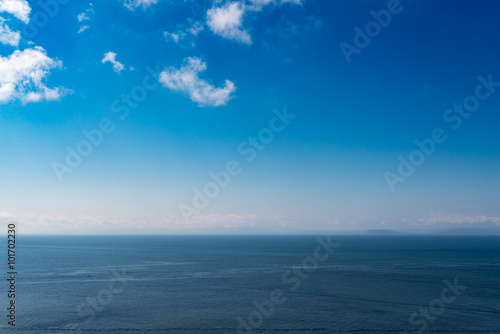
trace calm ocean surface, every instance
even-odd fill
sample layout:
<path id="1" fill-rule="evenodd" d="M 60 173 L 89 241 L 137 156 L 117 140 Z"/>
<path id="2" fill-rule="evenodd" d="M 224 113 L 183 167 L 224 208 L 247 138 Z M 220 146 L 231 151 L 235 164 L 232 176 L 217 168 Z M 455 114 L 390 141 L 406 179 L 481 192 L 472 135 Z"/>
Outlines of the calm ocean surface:
<path id="1" fill-rule="evenodd" d="M 0 298 L 0 333 L 225 333 L 401 333 L 500 333 L 500 237 L 334 236 L 330 239 L 341 245 L 329 255 L 314 236 L 208 236 L 30 237 L 20 235 L 17 243 L 16 312 L 15 332 L 7 323 L 8 289 L 5 239 L 0 244 L 1 283 Z M 322 261 L 313 260 L 316 254 Z"/>

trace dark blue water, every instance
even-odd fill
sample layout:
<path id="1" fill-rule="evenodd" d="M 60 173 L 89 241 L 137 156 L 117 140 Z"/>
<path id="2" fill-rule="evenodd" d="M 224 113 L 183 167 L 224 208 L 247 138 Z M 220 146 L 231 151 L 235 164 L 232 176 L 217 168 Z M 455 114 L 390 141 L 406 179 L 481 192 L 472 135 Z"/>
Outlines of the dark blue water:
<path id="1" fill-rule="evenodd" d="M 96 237 L 36 237 L 20 236 L 17 245 L 16 310 L 16 333 L 280 333 L 455 333 L 500 333 L 500 237 L 333 236 L 330 240 L 341 245 L 337 248 L 322 247 L 315 236 L 188 236 Z M 7 316 L 6 245 L 2 240 L 0 252 L 2 281 L 0 295 L 0 332 L 10 333 Z"/>

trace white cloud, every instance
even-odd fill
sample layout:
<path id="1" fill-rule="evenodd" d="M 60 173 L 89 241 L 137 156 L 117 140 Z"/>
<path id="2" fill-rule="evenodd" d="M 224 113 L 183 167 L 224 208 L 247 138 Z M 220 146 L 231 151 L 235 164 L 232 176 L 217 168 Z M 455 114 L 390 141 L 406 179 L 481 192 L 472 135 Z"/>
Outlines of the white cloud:
<path id="1" fill-rule="evenodd" d="M 61 62 L 47 57 L 46 52 L 42 47 L 36 47 L 32 49 L 26 49 L 22 51 L 17 50 L 8 57 L 0 57 L 0 103 L 6 103 L 13 100 L 19 100 L 23 103 L 58 100 L 70 91 L 62 87 L 50 88 L 45 85 L 44 81 L 49 74 L 51 69 L 63 67 Z"/>
<path id="2" fill-rule="evenodd" d="M 23 51 L 17 50 L 7 57 L 0 56 L 0 105 L 8 102 L 18 100 L 24 103 L 59 100 L 64 95 L 71 92 L 67 89 L 60 87 L 50 88 L 46 86 L 45 81 L 53 68 L 62 68 L 62 62 L 48 57 L 45 50 L 41 47 L 27 48 Z M 30 6 L 26 0 L 0 0 L 0 12 L 6 12 L 11 14 L 25 23 L 29 22 L 29 17 L 31 10 Z M 5 19 L 0 17 L 0 43 L 17 47 L 20 41 L 20 32 L 11 30 L 5 23 Z"/>
<path id="3" fill-rule="evenodd" d="M 93 8 L 93 4 L 92 3 L 88 3 L 90 7 L 83 12 L 77 15 L 77 18 L 80 23 L 81 23 L 84 21 L 88 21 L 92 18 L 91 17 L 95 12 Z M 89 25 L 83 24 L 85 25 L 81 25 L 78 31 L 79 34 L 89 28 Z"/>
<path id="4" fill-rule="evenodd" d="M 124 0 L 123 3 L 126 8 L 132 11 L 133 11 L 141 6 L 143 10 L 145 10 L 152 5 L 158 3 L 158 0 Z"/>
<path id="5" fill-rule="evenodd" d="M 85 20 L 89 20 L 90 19 L 87 14 L 87 13 L 84 12 L 79 14 L 78 15 L 77 17 L 79 22 L 81 22 Z"/>
<path id="6" fill-rule="evenodd" d="M 212 32 L 224 38 L 237 41 L 246 44 L 252 44 L 252 39 L 247 30 L 243 28 L 243 19 L 247 12 L 257 12 L 262 11 L 263 7 L 271 4 L 276 5 L 281 5 L 287 3 L 302 5 L 302 0 L 250 0 L 247 6 L 244 1 L 240 2 L 239 1 L 229 2 L 222 6 L 219 7 L 220 1 L 216 1 L 213 7 L 207 11 L 207 24 Z"/>
<path id="7" fill-rule="evenodd" d="M 80 28 L 77 33 L 81 33 L 87 29 L 91 28 L 90 27 L 86 25 L 85 25 L 81 27 Z"/>
<path id="8" fill-rule="evenodd" d="M 201 106 L 217 106 L 226 105 L 232 97 L 231 94 L 237 89 L 232 81 L 226 80 L 224 87 L 218 88 L 215 87 L 204 80 L 199 78 L 198 74 L 206 69 L 206 63 L 195 57 L 189 57 L 184 60 L 184 65 L 179 69 L 171 67 L 161 72 L 159 80 L 164 86 L 172 90 L 189 94 L 190 98 L 193 102 L 197 102 Z"/>
<path id="9" fill-rule="evenodd" d="M 221 7 L 213 7 L 207 11 L 207 24 L 212 32 L 227 39 L 234 40 L 246 44 L 251 44 L 252 42 L 251 37 L 247 31 L 242 28 L 242 22 L 245 11 L 245 4 L 238 2 L 229 2 Z"/>
<path id="10" fill-rule="evenodd" d="M 197 21 L 193 23 L 187 30 L 185 26 L 180 26 L 178 32 L 169 32 L 165 31 L 163 34 L 166 40 L 173 42 L 183 47 L 194 47 L 196 38 L 199 32 L 204 31 L 204 26 L 201 22 Z M 191 20 L 188 21 L 191 23 Z"/>
<path id="11" fill-rule="evenodd" d="M 0 12 L 5 12 L 9 13 L 13 15 L 20 20 L 26 23 L 30 22 L 29 21 L 29 16 L 31 9 L 27 1 L 25 0 L 0 0 Z"/>
<path id="12" fill-rule="evenodd" d="M 198 21 L 194 23 L 187 31 L 193 35 L 196 36 L 198 35 L 198 33 L 204 30 L 204 25 L 200 22 Z"/>
<path id="13" fill-rule="evenodd" d="M 16 47 L 19 45 L 20 37 L 20 32 L 16 31 L 11 31 L 9 27 L 5 24 L 5 20 L 4 19 L 0 17 L 0 43 L 13 46 Z"/>
<path id="14" fill-rule="evenodd" d="M 113 66 L 113 70 L 118 73 L 123 70 L 125 68 L 123 64 L 119 63 L 116 59 L 117 54 L 113 52 L 108 52 L 104 54 L 104 58 L 102 59 L 102 63 L 110 62 Z"/>
<path id="15" fill-rule="evenodd" d="M 164 32 L 164 37 L 168 40 L 170 40 L 176 43 L 180 43 L 178 42 L 185 37 L 185 33 L 181 32 L 174 33 Z"/>

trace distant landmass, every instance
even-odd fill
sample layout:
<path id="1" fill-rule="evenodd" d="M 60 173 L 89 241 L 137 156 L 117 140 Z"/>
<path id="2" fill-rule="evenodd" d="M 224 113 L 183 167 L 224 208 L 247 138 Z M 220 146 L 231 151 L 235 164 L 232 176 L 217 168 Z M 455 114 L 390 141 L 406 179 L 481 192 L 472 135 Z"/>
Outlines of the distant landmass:
<path id="1" fill-rule="evenodd" d="M 500 235 L 500 228 L 455 228 L 451 229 L 428 229 L 418 230 L 414 229 L 410 230 L 401 230 L 379 229 L 371 229 L 364 232 L 363 234 L 368 235 L 456 235 L 465 236 L 469 235 L 473 236 L 490 235 Z"/>
<path id="2" fill-rule="evenodd" d="M 454 229 L 444 229 L 433 231 L 435 232 L 431 234 L 440 235 L 500 235 L 500 229 L 495 229 L 467 228 L 456 228 Z"/>

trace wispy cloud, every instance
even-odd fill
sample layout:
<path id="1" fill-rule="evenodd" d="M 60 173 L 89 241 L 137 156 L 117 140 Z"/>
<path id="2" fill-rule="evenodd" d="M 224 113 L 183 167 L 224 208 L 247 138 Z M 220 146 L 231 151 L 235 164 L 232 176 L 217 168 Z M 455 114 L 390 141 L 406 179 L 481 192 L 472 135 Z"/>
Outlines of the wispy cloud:
<path id="1" fill-rule="evenodd" d="M 181 32 L 172 33 L 164 31 L 164 38 L 165 36 L 166 40 L 170 40 L 176 43 L 180 43 L 178 42 L 185 37 L 185 33 Z"/>
<path id="2" fill-rule="evenodd" d="M 187 228 L 204 228 L 202 229 L 211 228 L 228 228 L 251 227 L 255 227 L 261 220 L 257 215 L 253 214 L 240 215 L 236 214 L 227 214 L 223 215 L 219 214 L 212 214 L 210 215 L 197 215 L 193 216 L 188 222 L 183 222 L 181 226 Z"/>
<path id="3" fill-rule="evenodd" d="M 455 224 L 467 224 L 465 223 L 474 224 L 491 223 L 500 224 L 500 217 L 493 216 L 477 215 L 446 214 L 439 212 L 431 212 L 430 216 L 425 218 L 416 220 L 417 223 L 422 225 L 433 225 L 438 223 Z"/>
<path id="4" fill-rule="evenodd" d="M 300 5 L 302 5 L 302 0 L 282 0 L 280 1 L 283 5 L 283 3 L 290 3 Z"/>
<path id="5" fill-rule="evenodd" d="M 88 3 L 90 7 L 88 8 L 83 12 L 77 15 L 77 18 L 81 25 L 78 31 L 79 34 L 89 28 L 89 25 L 82 23 L 90 20 L 92 15 L 95 13 L 94 8 L 92 3 Z"/>
<path id="6" fill-rule="evenodd" d="M 104 54 L 104 57 L 101 62 L 104 64 L 108 62 L 112 63 L 113 67 L 113 70 L 118 73 L 125 69 L 124 65 L 116 60 L 116 58 L 117 54 L 113 52 L 108 52 Z"/>
<path id="7" fill-rule="evenodd" d="M 12 221 L 18 221 L 20 227 L 25 233 L 32 234 L 56 234 L 61 233 L 68 234 L 72 233 L 81 234 L 100 234 L 108 232 L 131 233 L 136 234 L 142 231 L 153 231 L 163 233 L 179 232 L 184 233 L 191 231 L 208 230 L 213 229 L 219 231 L 227 229 L 235 229 L 269 224 L 254 214 L 246 214 L 240 215 L 236 214 L 193 216 L 193 219 L 187 223 L 172 216 L 161 217 L 152 215 L 132 217 L 124 216 L 101 216 L 103 215 L 43 213 L 35 214 L 31 213 L 15 214 L 5 211 L 0 213 L 0 222 L 5 223 Z M 271 221 L 270 226 L 278 225 Z"/>
<path id="8" fill-rule="evenodd" d="M 378 224 L 384 226 L 384 228 L 398 229 L 426 229 L 473 228 L 483 228 L 500 227 L 500 216 L 473 215 L 459 214 L 457 213 L 453 214 L 431 211 L 426 217 L 408 217 L 397 219 L 380 220 Z M 364 223 L 369 225 L 374 221 L 365 219 Z"/>
<path id="9" fill-rule="evenodd" d="M 260 6 L 264 6 L 269 4 L 277 2 L 274 0 L 250 0 L 250 3 L 254 5 Z"/>
<path id="10" fill-rule="evenodd" d="M 51 69 L 62 68 L 62 62 L 48 57 L 45 50 L 41 46 L 21 51 L 17 50 L 8 57 L 0 57 L 0 103 L 6 103 L 13 100 L 19 100 L 25 103 L 33 102 L 58 100 L 70 91 L 62 87 L 50 88 L 43 84 Z"/>
<path id="11" fill-rule="evenodd" d="M 79 14 L 78 15 L 77 17 L 79 22 L 86 21 L 84 20 L 89 20 L 89 18 L 87 14 L 87 13 L 84 12 Z"/>
<path id="12" fill-rule="evenodd" d="M 276 232 L 276 231 L 294 233 L 311 233 L 315 231 L 332 231 L 353 230 L 364 231 L 374 225 L 360 225 L 353 222 L 340 222 L 336 220 L 317 222 L 312 225 L 306 224 L 302 221 L 290 219 L 277 215 L 270 217 L 262 217 L 256 214 L 221 214 L 193 215 L 188 222 L 174 216 L 160 216 L 152 215 L 130 216 L 81 214 L 41 213 L 14 213 L 0 210 L 0 224 L 18 220 L 20 228 L 27 234 L 91 234 L 114 233 L 135 234 L 156 232 L 155 233 L 208 233 L 241 233 L 241 231 Z M 447 224 L 438 224 L 434 223 L 417 226 L 413 224 L 408 225 L 408 221 L 399 221 L 399 225 L 389 226 L 385 223 L 383 228 L 407 229 L 412 227 L 415 231 L 419 229 L 426 231 L 430 229 L 453 227 L 466 228 L 493 228 L 500 226 L 500 217 L 468 216 L 462 216 L 463 221 L 457 215 L 453 215 Z"/>
<path id="13" fill-rule="evenodd" d="M 19 45 L 20 37 L 20 32 L 16 31 L 11 31 L 11 29 L 5 23 L 5 19 L 4 19 L 0 17 L 0 43 L 16 47 Z"/>
<path id="14" fill-rule="evenodd" d="M 163 34 L 166 40 L 173 42 L 182 46 L 195 47 L 195 38 L 200 32 L 204 30 L 204 26 L 201 22 L 197 21 L 187 28 L 181 26 L 176 32 L 172 32 L 164 31 Z"/>
<path id="15" fill-rule="evenodd" d="M 302 0 L 249 0 L 252 6 L 253 4 L 253 9 L 257 9 L 260 10 L 264 6 L 272 4 L 275 5 L 279 5 L 289 3 L 291 4 L 302 5 Z"/>
<path id="16" fill-rule="evenodd" d="M 215 87 L 203 79 L 199 78 L 199 73 L 205 71 L 207 67 L 205 62 L 198 58 L 194 57 L 189 57 L 184 60 L 183 66 L 179 69 L 170 67 L 161 72 L 159 80 L 164 86 L 174 91 L 187 93 L 192 101 L 197 103 L 201 106 L 219 106 L 226 105 L 232 97 L 231 94 L 237 90 L 233 82 L 226 80 L 224 86 L 220 88 Z"/>
<path id="17" fill-rule="evenodd" d="M 157 3 L 158 3 L 159 0 L 123 0 L 123 5 L 128 9 L 132 11 L 133 11 L 138 8 L 143 8 L 141 9 L 145 10 L 149 7 Z"/>
<path id="18" fill-rule="evenodd" d="M 29 23 L 29 15 L 31 11 L 31 8 L 26 0 L 0 0 L 0 12 L 5 12 L 9 13 L 13 15 L 17 18 L 25 23 Z"/>
<path id="19" fill-rule="evenodd" d="M 81 33 L 86 30 L 90 28 L 88 25 L 84 25 L 82 26 L 81 26 L 77 33 Z"/>
<path id="20" fill-rule="evenodd" d="M 202 23 L 198 21 L 195 21 L 187 31 L 193 35 L 196 36 L 198 35 L 198 33 L 204 30 L 204 27 Z"/>

